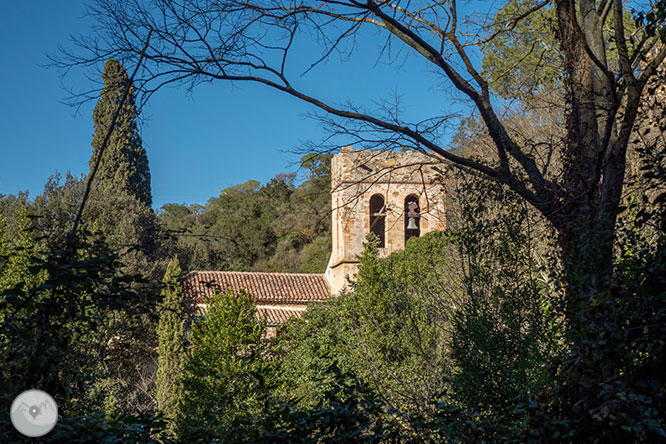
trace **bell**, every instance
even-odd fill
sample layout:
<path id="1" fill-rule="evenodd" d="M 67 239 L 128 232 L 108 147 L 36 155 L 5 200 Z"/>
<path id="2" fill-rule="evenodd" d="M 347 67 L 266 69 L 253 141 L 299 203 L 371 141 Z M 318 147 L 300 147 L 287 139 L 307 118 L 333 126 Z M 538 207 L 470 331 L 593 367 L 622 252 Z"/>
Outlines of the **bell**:
<path id="1" fill-rule="evenodd" d="M 409 217 L 408 222 L 407 229 L 410 230 L 418 230 L 418 228 L 416 224 L 416 221 L 414 217 Z"/>

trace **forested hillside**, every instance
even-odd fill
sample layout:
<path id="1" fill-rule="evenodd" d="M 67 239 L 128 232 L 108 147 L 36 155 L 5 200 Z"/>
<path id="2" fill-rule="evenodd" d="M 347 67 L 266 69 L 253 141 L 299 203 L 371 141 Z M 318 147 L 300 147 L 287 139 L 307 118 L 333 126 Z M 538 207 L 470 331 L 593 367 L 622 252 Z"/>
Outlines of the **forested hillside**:
<path id="1" fill-rule="evenodd" d="M 195 205 L 165 204 L 158 213 L 162 230 L 171 238 L 166 243 L 170 252 L 178 256 L 184 270 L 224 270 L 323 273 L 330 254 L 331 237 L 330 232 L 330 155 L 311 154 L 301 158 L 301 169 L 306 178 L 300 185 L 294 185 L 295 174 L 280 174 L 265 185 L 253 180 L 222 190 L 219 196 L 213 197 L 203 206 Z"/>
<path id="2" fill-rule="evenodd" d="M 301 173 L 306 177 L 299 185 L 294 184 L 296 173 L 279 174 L 265 185 L 253 180 L 222 190 L 219 196 L 210 198 L 206 205 L 165 204 L 156 213 L 136 199 L 115 195 L 106 202 L 92 199 L 84 218 L 91 230 L 104 234 L 111 247 L 118 251 L 126 264 L 132 264 L 131 271 L 160 277 L 166 265 L 164 258 L 179 256 L 183 270 L 218 270 L 323 273 L 329 258 L 331 245 L 330 224 L 330 155 L 309 154 L 301 159 Z M 40 239 L 44 247 L 60 246 L 70 230 L 83 194 L 86 179 L 56 173 L 48 179 L 43 192 L 31 200 L 25 194 L 2 196 L 0 203 L 6 222 L 7 237 L 12 239 L 18 236 L 18 215 L 23 208 L 32 216 L 33 235 Z M 147 251 L 152 255 L 149 263 L 144 258 Z"/>
<path id="3" fill-rule="evenodd" d="M 216 197 L 211 197 L 205 205 L 165 204 L 156 214 L 136 201 L 134 209 L 130 208 L 128 226 L 149 233 L 141 242 L 151 251 L 159 252 L 156 260 L 162 273 L 165 265 L 161 258 L 178 256 L 184 270 L 215 270 L 323 273 L 330 254 L 331 239 L 330 230 L 330 156 L 313 154 L 303 157 L 301 166 L 307 177 L 301 184 L 294 185 L 295 174 L 280 174 L 265 185 L 253 180 L 225 189 Z M 24 207 L 33 217 L 34 234 L 48 246 L 60 244 L 71 227 L 85 186 L 85 177 L 77 178 L 68 173 L 63 177 L 58 172 L 48 179 L 43 192 L 31 200 L 24 194 L 3 196 L 0 204 L 7 223 L 7 234 L 9 238 L 17 237 L 18 213 Z M 97 219 L 90 226 L 101 233 L 119 229 L 116 217 L 122 207 L 118 197 L 108 204 L 113 211 L 97 209 L 106 220 Z M 125 250 L 137 244 L 124 230 L 114 245 L 128 261 Z M 144 268 L 133 268 L 142 273 L 153 269 L 156 265 L 143 263 Z"/>

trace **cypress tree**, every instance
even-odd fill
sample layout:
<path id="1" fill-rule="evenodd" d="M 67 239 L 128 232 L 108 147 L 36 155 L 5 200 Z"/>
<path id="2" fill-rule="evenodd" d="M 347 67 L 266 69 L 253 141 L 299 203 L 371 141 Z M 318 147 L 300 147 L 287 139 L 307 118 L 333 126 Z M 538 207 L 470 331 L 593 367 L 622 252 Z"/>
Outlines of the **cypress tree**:
<path id="1" fill-rule="evenodd" d="M 2 275 L 2 271 L 4 268 L 7 259 L 8 249 L 7 239 L 6 232 L 6 218 L 5 218 L 2 206 L 0 206 L 0 275 Z M 3 197 L 0 193 L 0 203 Z"/>
<path id="2" fill-rule="evenodd" d="M 89 163 L 91 173 L 100 154 L 101 147 L 126 88 L 129 83 L 129 93 L 121 109 L 93 180 L 90 198 L 83 217 L 93 230 L 101 232 L 106 242 L 112 249 L 120 252 L 126 273 L 148 276 L 158 283 L 161 275 L 155 255 L 157 250 L 156 239 L 158 232 L 156 216 L 151 208 L 152 200 L 148 159 L 138 132 L 134 88 L 123 65 L 118 60 L 108 59 L 105 65 L 102 77 L 105 84 L 93 113 L 94 132 L 92 142 L 93 151 Z"/>
<path id="3" fill-rule="evenodd" d="M 9 256 L 9 248 L 6 233 L 6 221 L 2 206 L 0 205 L 0 291 L 5 290 L 4 279 L 5 281 L 5 271 L 7 267 Z M 4 347 L 6 342 L 5 336 L 0 330 L 0 349 Z M 4 325 L 4 319 L 5 315 L 4 310 L 0 310 L 0 326 Z M 0 203 L 2 203 L 3 196 L 0 193 Z M 0 372 L 0 378 L 2 378 L 2 374 Z"/>
<path id="4" fill-rule="evenodd" d="M 93 183 L 93 190 L 116 194 L 120 192 L 128 193 L 149 207 L 152 203 L 148 160 L 140 138 L 136 121 L 138 116 L 135 101 L 135 85 L 130 85 L 129 92 L 119 114 L 102 158 Z M 126 70 L 120 62 L 114 59 L 108 59 L 105 65 L 102 77 L 104 84 L 100 98 L 93 112 L 94 132 L 92 143 L 93 152 L 89 164 L 92 171 L 115 112 L 123 96 L 129 80 Z"/>
<path id="5" fill-rule="evenodd" d="M 179 398 L 182 392 L 180 381 L 180 376 L 184 351 L 184 311 L 183 307 L 184 299 L 179 261 L 177 257 L 169 262 L 163 281 L 162 300 L 158 307 L 159 317 L 159 323 L 157 329 L 159 351 L 157 378 L 156 383 L 158 408 L 166 417 L 175 418 L 179 404 Z"/>

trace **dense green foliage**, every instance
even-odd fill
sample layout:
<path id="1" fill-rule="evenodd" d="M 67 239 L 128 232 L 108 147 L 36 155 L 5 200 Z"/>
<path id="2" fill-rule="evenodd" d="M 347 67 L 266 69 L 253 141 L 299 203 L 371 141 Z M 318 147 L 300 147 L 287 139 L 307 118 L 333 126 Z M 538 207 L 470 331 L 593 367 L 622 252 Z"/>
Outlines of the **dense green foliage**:
<path id="1" fill-rule="evenodd" d="M 613 278 L 604 287 L 603 291 L 585 293 L 588 299 L 577 307 L 575 329 L 569 324 L 566 336 L 568 344 L 576 343 L 588 349 L 584 355 L 572 346 L 558 359 L 552 395 L 543 399 L 541 415 L 533 419 L 541 433 L 557 435 L 573 441 L 603 440 L 607 442 L 656 442 L 666 440 L 666 375 L 663 371 L 666 360 L 666 207 L 666 146 L 663 142 L 664 128 L 660 128 L 659 140 L 648 148 L 637 146 L 636 171 L 627 184 L 626 206 L 619 220 L 617 249 Z"/>
<path id="2" fill-rule="evenodd" d="M 48 443 L 97 444 L 139 443 L 152 444 L 167 444 L 176 443 L 176 439 L 170 438 L 166 430 L 166 423 L 163 418 L 147 415 L 121 416 L 110 418 L 97 414 L 88 412 L 79 414 L 64 415 L 59 419 L 58 424 L 49 434 L 40 438 L 28 438 L 18 434 L 10 423 L 9 415 L 0 415 L 0 442 L 7 443 L 30 443 L 39 442 Z M 0 404 L 9 409 L 12 399 L 5 394 L 0 394 Z"/>
<path id="3" fill-rule="evenodd" d="M 75 412 L 94 400 L 91 393 L 99 380 L 109 377 L 117 369 L 113 362 L 100 366 L 111 340 L 119 335 L 132 333 L 118 329 L 106 323 L 108 315 L 118 311 L 137 314 L 147 309 L 129 287 L 129 283 L 137 278 L 118 273 L 119 265 L 116 255 L 110 254 L 103 243 L 84 233 L 72 239 L 67 249 L 42 253 L 36 249 L 28 250 L 22 242 L 13 245 L 10 258 L 21 258 L 9 267 L 3 267 L 3 281 L 1 309 L 3 314 L 0 335 L 2 342 L 0 353 L 3 365 L 0 371 L 1 384 L 11 398 L 27 387 L 41 387 L 55 397 L 63 413 Z M 31 229 L 26 227 L 24 239 L 29 239 Z M 30 278 L 16 280 L 23 273 Z"/>
<path id="4" fill-rule="evenodd" d="M 367 384 L 349 374 L 343 374 L 337 368 L 333 367 L 328 370 L 335 377 L 333 387 L 324 393 L 323 398 L 314 404 L 304 406 L 296 399 L 270 406 L 264 417 L 257 420 L 245 420 L 239 422 L 239 426 L 244 427 L 247 431 L 241 439 L 248 442 L 263 443 L 304 443 L 327 442 L 331 443 L 411 442 L 417 435 L 401 428 L 399 422 L 401 418 L 389 409 L 384 403 L 377 399 Z M 239 435 L 233 429 L 228 431 L 225 437 L 227 442 L 238 442 Z"/>
<path id="5" fill-rule="evenodd" d="M 5 290 L 21 285 L 33 289 L 41 284 L 44 276 L 37 276 L 29 270 L 30 261 L 31 256 L 35 255 L 38 247 L 38 243 L 35 238 L 32 223 L 24 199 L 19 199 L 19 207 L 15 215 L 14 225 L 13 229 L 14 233 L 13 240 L 6 233 L 6 224 L 3 217 L 0 221 L 1 226 L 0 231 L 0 250 L 5 257 L 0 269 L 2 273 L 0 276 L 0 289 Z"/>
<path id="6" fill-rule="evenodd" d="M 104 86 L 93 113 L 94 134 L 91 144 L 93 151 L 89 161 L 90 167 L 89 178 L 98 160 L 99 167 L 92 181 L 90 195 L 82 219 L 93 231 L 102 233 L 105 240 L 113 250 L 120 253 L 122 262 L 129 274 L 141 274 L 155 283 L 161 279 L 166 263 L 158 247 L 160 237 L 157 217 L 151 207 L 152 197 L 148 161 L 138 130 L 134 85 L 130 81 L 123 65 L 116 60 L 110 59 L 105 63 L 102 78 Z M 109 131 L 113 116 L 119 108 L 118 117 L 111 131 L 106 148 L 102 153 L 102 144 Z M 129 92 L 122 107 L 118 108 L 127 88 Z M 156 287 L 148 297 L 155 298 L 158 292 Z"/>
<path id="7" fill-rule="evenodd" d="M 92 255 L 108 254 L 115 257 L 112 268 L 103 272 L 118 279 L 125 279 L 135 296 L 130 305 L 122 303 L 122 294 L 117 294 L 118 301 L 114 307 L 95 311 L 95 327 L 100 344 L 90 338 L 82 354 L 88 356 L 85 370 L 91 378 L 77 394 L 81 403 L 90 402 L 97 407 L 102 405 L 108 414 L 145 412 L 152 408 L 152 385 L 155 371 L 151 369 L 155 338 L 152 326 L 154 317 L 153 308 L 160 282 L 155 279 L 162 272 L 164 265 L 158 250 L 159 236 L 157 219 L 150 206 L 150 177 L 146 155 L 138 135 L 134 90 L 123 67 L 116 61 L 110 60 L 106 65 L 103 77 L 105 87 L 94 113 L 95 134 L 93 138 L 92 168 L 125 87 L 130 86 L 128 97 L 111 132 L 108 146 L 102 157 L 99 170 L 92 183 L 92 192 L 83 213 L 84 232 L 94 232 L 94 236 L 75 234 L 91 240 L 92 245 L 103 244 Z M 68 173 L 64 179 L 57 173 L 47 181 L 43 193 L 30 202 L 23 196 L 2 198 L 2 211 L 7 220 L 7 236 L 13 247 L 3 278 L 3 289 L 9 289 L 15 285 L 23 285 L 25 294 L 42 295 L 31 288 L 44 286 L 49 274 L 45 269 L 39 274 L 33 271 L 44 258 L 54 261 L 66 252 L 77 257 L 84 252 L 72 253 L 72 232 L 73 222 L 81 204 L 86 178 L 75 178 Z M 84 302 L 80 309 L 87 310 Z M 77 364 L 69 362 L 76 369 Z"/>
<path id="8" fill-rule="evenodd" d="M 188 349 L 183 362 L 182 382 L 183 392 L 183 403 L 178 419 L 179 438 L 183 440 L 208 441 L 242 416 L 254 417 L 261 409 L 265 377 L 269 369 L 265 354 L 266 350 L 261 339 L 265 329 L 265 322 L 257 319 L 254 303 L 251 297 L 243 293 L 235 297 L 230 293 L 215 295 L 209 302 L 209 307 L 204 317 L 193 325 Z"/>
<path id="9" fill-rule="evenodd" d="M 158 306 L 159 322 L 157 327 L 158 345 L 158 368 L 156 377 L 157 407 L 166 417 L 174 418 L 177 414 L 180 400 L 182 396 L 182 388 L 179 380 L 185 349 L 184 339 L 185 331 L 185 304 L 183 291 L 181 271 L 178 259 L 174 258 L 169 263 L 163 280 L 162 301 Z"/>
<path id="10" fill-rule="evenodd" d="M 280 365 L 286 386 L 305 403 L 320 403 L 325 393 L 338 383 L 335 375 L 328 373 L 332 365 L 359 377 L 376 390 L 376 397 L 397 410 L 415 412 L 425 409 L 431 404 L 432 398 L 444 390 L 444 375 L 452 368 L 446 353 L 447 329 L 450 325 L 451 305 L 455 303 L 455 276 L 447 275 L 447 265 L 451 265 L 450 243 L 445 234 L 437 232 L 409 242 L 405 251 L 396 253 L 383 261 L 377 257 L 376 240 L 371 238 L 362 257 L 358 275 L 349 292 L 321 306 L 310 307 L 302 320 L 294 321 L 280 336 L 280 345 L 289 351 Z M 423 255 L 424 251 L 437 252 L 437 255 Z"/>

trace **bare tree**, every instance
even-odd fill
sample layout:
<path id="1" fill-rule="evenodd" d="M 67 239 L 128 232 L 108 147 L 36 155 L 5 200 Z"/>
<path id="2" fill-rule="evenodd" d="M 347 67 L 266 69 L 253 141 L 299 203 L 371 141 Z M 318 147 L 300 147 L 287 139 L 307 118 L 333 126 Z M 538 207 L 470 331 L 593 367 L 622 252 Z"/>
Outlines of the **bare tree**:
<path id="1" fill-rule="evenodd" d="M 177 83 L 193 89 L 197 84 L 219 80 L 260 83 L 295 97 L 328 115 L 339 131 L 349 134 L 364 134 L 364 141 L 387 148 L 399 146 L 431 153 L 467 172 L 504 184 L 536 208 L 556 229 L 563 261 L 569 273 L 566 315 L 571 326 L 576 329 L 575 308 L 602 287 L 612 272 L 614 232 L 625 176 L 627 148 L 648 81 L 654 77 L 666 54 L 660 38 L 662 22 L 658 22 L 663 5 L 642 11 L 645 23 L 630 34 L 625 29 L 626 6 L 619 0 L 531 0 L 500 27 L 489 27 L 491 13 L 464 16 L 456 0 L 426 1 L 324 0 L 318 2 L 279 0 L 96 0 L 89 13 L 97 19 L 94 37 L 78 39 L 78 47 L 63 52 L 59 62 L 64 69 L 77 65 L 93 65 L 113 56 L 127 63 L 137 63 L 147 35 L 152 31 L 142 70 L 135 81 L 146 99 L 163 86 Z M 349 51 L 369 27 L 378 31 L 386 45 L 400 45 L 404 51 L 427 60 L 436 83 L 448 85 L 477 110 L 493 143 L 493 159 L 483 161 L 447 150 L 440 133 L 444 117 L 435 116 L 422 122 L 406 122 L 388 107 L 369 113 L 358 104 L 336 105 L 301 89 L 290 65 L 296 43 L 304 39 L 320 43 L 321 52 L 313 56 L 311 67 L 317 65 L 336 52 Z M 566 106 L 566 135 L 553 154 L 561 161 L 562 171 L 556 177 L 546 174 L 544 161 L 522 140 L 513 136 L 501 118 L 490 83 L 478 66 L 478 53 L 490 40 L 512 32 L 517 23 L 544 8 L 555 8 L 556 20 L 552 25 L 560 47 Z"/>
<path id="2" fill-rule="evenodd" d="M 262 83 L 305 101 L 331 115 L 376 133 L 379 141 L 397 143 L 434 153 L 455 165 L 509 186 L 536 208 L 557 228 L 565 257 L 571 258 L 580 242 L 581 225 L 587 241 L 598 246 L 602 256 L 593 261 L 596 276 L 608 274 L 613 231 L 624 177 L 627 145 L 641 100 L 641 92 L 666 55 L 659 39 L 642 30 L 626 36 L 623 23 L 624 5 L 618 0 L 554 1 L 557 16 L 556 33 L 560 41 L 567 87 L 568 121 L 566 141 L 562 149 L 565 171 L 560 180 L 554 182 L 544 176 L 537 159 L 512 138 L 497 113 L 489 84 L 475 65 L 474 49 L 503 33 L 510 33 L 515 23 L 542 8 L 548 7 L 549 1 L 536 2 L 490 35 L 487 27 L 460 16 L 456 0 L 437 2 L 385 2 L 345 0 L 301 3 L 284 0 L 219 1 L 97 0 L 89 13 L 97 18 L 96 37 L 78 39 L 79 50 L 65 51 L 60 66 L 97 63 L 113 56 L 133 63 L 139 59 L 148 33 L 154 31 L 145 55 L 145 67 L 136 79 L 145 99 L 164 85 L 179 83 L 191 87 L 214 80 Z M 376 27 L 386 34 L 388 44 L 396 39 L 433 64 L 434 76 L 445 79 L 475 105 L 494 143 L 497 162 L 491 164 L 454 154 L 441 145 L 437 132 L 439 118 L 410 125 L 400 120 L 397 114 L 360 112 L 355 106 L 333 106 L 298 88 L 288 75 L 289 55 L 297 39 L 316 37 L 323 51 L 314 58 L 312 66 L 323 61 L 366 27 Z M 607 62 L 610 51 L 616 52 L 619 66 Z"/>

